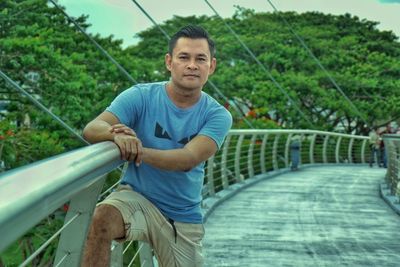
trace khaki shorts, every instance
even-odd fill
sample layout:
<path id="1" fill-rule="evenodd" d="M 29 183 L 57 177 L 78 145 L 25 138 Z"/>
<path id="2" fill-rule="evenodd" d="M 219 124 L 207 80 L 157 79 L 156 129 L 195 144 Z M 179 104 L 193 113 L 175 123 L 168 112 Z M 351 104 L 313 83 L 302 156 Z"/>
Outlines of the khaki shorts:
<path id="1" fill-rule="evenodd" d="M 203 224 L 194 224 L 174 222 L 176 230 L 176 243 L 175 240 L 175 232 L 171 224 L 152 203 L 143 196 L 135 191 L 128 185 L 120 185 L 115 192 L 111 193 L 107 198 L 97 205 L 107 204 L 111 205 L 119 210 L 123 218 L 125 226 L 125 238 L 116 241 L 122 242 L 128 240 L 138 240 L 147 242 L 152 246 L 160 267 L 195 267 L 203 265 L 202 245 L 201 242 L 204 236 L 204 229 Z"/>

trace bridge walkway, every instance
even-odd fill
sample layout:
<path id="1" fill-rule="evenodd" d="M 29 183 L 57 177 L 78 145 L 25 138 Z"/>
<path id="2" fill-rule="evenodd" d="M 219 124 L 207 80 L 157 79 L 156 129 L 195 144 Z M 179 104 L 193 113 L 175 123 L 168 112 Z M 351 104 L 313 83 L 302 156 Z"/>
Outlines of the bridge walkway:
<path id="1" fill-rule="evenodd" d="M 260 182 L 243 190 L 217 207 L 206 221 L 206 236 L 204 242 L 205 266 L 252 266 L 297 266 L 400 266 L 400 217 L 380 198 L 379 185 L 384 181 L 385 169 L 354 166 L 311 167 L 302 169 L 296 172 L 289 172 Z"/>

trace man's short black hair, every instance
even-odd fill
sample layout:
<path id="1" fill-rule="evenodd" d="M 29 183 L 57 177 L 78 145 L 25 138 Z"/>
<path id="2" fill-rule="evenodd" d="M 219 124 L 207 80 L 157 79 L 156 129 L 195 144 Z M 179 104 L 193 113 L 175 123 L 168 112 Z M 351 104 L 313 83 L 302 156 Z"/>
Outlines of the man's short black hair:
<path id="1" fill-rule="evenodd" d="M 209 36 L 206 30 L 203 28 L 197 25 L 188 25 L 182 28 L 172 36 L 169 42 L 169 48 L 168 53 L 172 56 L 173 49 L 175 48 L 178 39 L 184 37 L 182 38 L 199 39 L 205 39 L 207 40 L 210 52 L 212 59 L 214 56 L 216 51 L 214 42 Z"/>

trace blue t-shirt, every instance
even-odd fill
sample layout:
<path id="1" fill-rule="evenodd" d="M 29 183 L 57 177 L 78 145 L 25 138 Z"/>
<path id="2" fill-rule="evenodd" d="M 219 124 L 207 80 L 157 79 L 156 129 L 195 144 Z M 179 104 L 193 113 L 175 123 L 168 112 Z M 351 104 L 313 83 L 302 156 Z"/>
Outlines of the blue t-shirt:
<path id="1" fill-rule="evenodd" d="M 159 83 L 140 84 L 126 90 L 117 97 L 106 110 L 114 114 L 121 122 L 134 130 L 144 147 L 163 150 L 183 148 L 186 144 L 197 135 L 204 135 L 214 140 L 219 149 L 232 124 L 232 118 L 229 112 L 208 94 L 202 92 L 199 101 L 191 107 L 183 109 L 176 106 L 169 98 L 166 91 L 166 82 Z M 163 214 L 174 221 L 190 223 L 202 223 L 202 217 L 200 205 L 201 201 L 201 193 L 204 177 L 204 162 L 189 171 L 170 171 L 162 170 L 144 163 L 137 168 L 134 163 L 130 163 L 127 171 L 122 179 L 122 183 L 127 183 L 158 207 Z"/>

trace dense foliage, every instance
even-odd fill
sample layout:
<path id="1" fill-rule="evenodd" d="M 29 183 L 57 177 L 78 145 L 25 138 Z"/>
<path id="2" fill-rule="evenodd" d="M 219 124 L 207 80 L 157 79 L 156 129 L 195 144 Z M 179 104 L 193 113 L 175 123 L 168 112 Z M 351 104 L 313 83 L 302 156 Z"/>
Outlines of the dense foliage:
<path id="1" fill-rule="evenodd" d="M 262 13 L 255 13 L 249 10 L 239 8 L 235 16 L 226 20 L 264 66 L 297 104 L 308 119 L 312 121 L 312 125 L 307 124 L 293 106 L 268 77 L 267 72 L 257 65 L 220 20 L 215 17 L 176 17 L 166 22 L 163 28 L 172 33 L 179 27 L 189 22 L 203 24 L 216 40 L 218 64 L 217 72 L 212 79 L 226 96 L 247 99 L 256 110 L 265 109 L 276 121 L 288 128 L 306 127 L 327 130 L 341 130 L 346 132 L 367 133 L 366 126 L 378 125 L 398 118 L 400 114 L 399 102 L 400 46 L 394 33 L 376 30 L 377 23 L 357 18 L 348 14 L 337 16 L 311 12 L 300 15 L 292 12 L 278 14 Z M 143 42 L 127 50 L 152 60 L 160 60 L 164 52 L 159 32 L 155 28 L 139 34 Z M 281 15 L 289 22 L 341 88 L 359 111 L 355 110 L 338 91 L 323 72 L 282 21 Z M 164 67 L 160 62 L 160 73 Z"/>
<path id="2" fill-rule="evenodd" d="M 251 106 L 250 119 L 255 127 L 269 127 L 310 128 L 361 133 L 366 133 L 365 123 L 359 115 L 338 92 L 324 73 L 283 23 L 280 16 L 284 17 L 310 48 L 361 113 L 368 125 L 376 125 L 399 117 L 400 83 L 400 45 L 394 33 L 376 30 L 377 23 L 357 18 L 348 14 L 337 16 L 314 13 L 297 14 L 292 12 L 278 14 L 256 13 L 251 10 L 239 8 L 234 16 L 225 20 L 235 31 L 256 56 L 266 69 L 296 103 L 312 124 L 308 124 L 288 100 L 269 78 L 267 72 L 257 65 L 218 17 L 174 17 L 160 26 L 170 34 L 188 23 L 202 24 L 216 40 L 218 65 L 217 71 L 211 79 L 228 98 L 241 101 L 240 107 Z M 0 69 L 14 80 L 63 120 L 79 132 L 87 122 L 103 110 L 117 94 L 131 85 L 127 78 L 106 58 L 57 10 L 42 0 L 15 1 L 5 0 L 0 3 Z M 81 144 L 47 115 L 1 80 L 0 99 L 8 112 L 2 115 L 2 132 L 15 131 L 12 141 L 4 136 L 0 142 L 17 147 L 25 134 L 41 135 L 49 147 L 59 144 L 61 148 L 69 149 Z M 155 26 L 138 34 L 141 40 L 137 45 L 123 49 L 120 40 L 116 40 L 111 36 L 102 39 L 99 35 L 93 37 L 140 83 L 168 79 L 169 75 L 165 68 L 163 60 L 167 47 L 167 41 Z M 8 156 L 7 168 L 25 164 L 28 160 L 23 156 L 31 153 L 21 153 L 15 150 L 15 155 L 0 155 L 3 162 Z M 90 28 L 84 16 L 76 19 L 84 29 Z M 30 152 L 37 150 L 36 145 L 18 146 Z M 205 90 L 224 102 L 208 85 Z M 51 155 L 51 151 L 40 149 L 43 158 Z M 244 123 L 236 119 L 236 127 L 246 127 Z M 240 118 L 238 112 L 231 108 L 236 117 Z M 42 156 L 35 155 L 31 160 L 36 160 Z"/>

